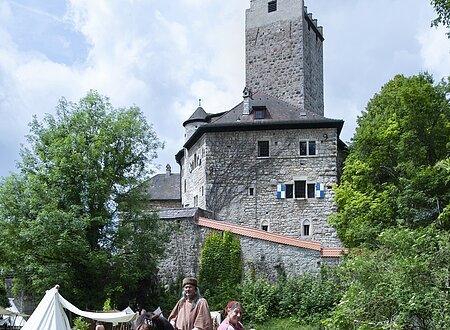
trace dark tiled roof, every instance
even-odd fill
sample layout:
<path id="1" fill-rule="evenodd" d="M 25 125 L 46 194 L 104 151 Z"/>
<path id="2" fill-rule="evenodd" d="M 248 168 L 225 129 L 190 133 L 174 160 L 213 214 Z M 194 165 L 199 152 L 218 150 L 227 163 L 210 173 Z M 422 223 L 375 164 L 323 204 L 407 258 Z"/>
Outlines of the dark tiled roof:
<path id="1" fill-rule="evenodd" d="M 160 219 L 167 219 L 188 218 L 192 218 L 196 215 L 198 208 L 194 207 L 196 208 L 186 208 L 166 209 L 158 211 L 158 215 Z"/>
<path id="2" fill-rule="evenodd" d="M 189 149 L 205 132 L 259 130 L 282 129 L 307 128 L 336 128 L 339 135 L 343 125 L 343 120 L 330 119 L 293 105 L 261 92 L 253 94 L 253 111 L 248 115 L 243 115 L 243 101 L 232 109 L 217 116 L 208 115 L 205 119 L 209 123 L 200 126 L 185 144 L 184 147 Z M 255 119 L 255 109 L 260 109 L 264 111 L 264 119 Z"/>
<path id="3" fill-rule="evenodd" d="M 207 117 L 208 115 L 205 111 L 200 105 L 196 110 L 190 117 L 190 118 L 183 123 L 183 126 L 191 122 L 198 121 L 207 121 Z"/>
<path id="4" fill-rule="evenodd" d="M 181 200 L 180 183 L 180 174 L 176 173 L 171 173 L 170 175 L 166 174 L 158 174 L 154 176 L 148 180 L 143 184 L 143 188 L 145 189 L 145 193 L 149 195 L 151 200 Z"/>
<path id="5" fill-rule="evenodd" d="M 248 115 L 243 115 L 243 102 L 242 102 L 229 111 L 225 113 L 220 117 L 212 122 L 212 124 L 251 123 L 257 122 L 262 123 L 284 122 L 289 121 L 329 121 L 329 119 L 276 98 L 261 92 L 254 93 L 252 105 L 254 110 L 256 108 L 265 108 L 265 119 L 255 119 L 255 111 L 253 111 Z"/>

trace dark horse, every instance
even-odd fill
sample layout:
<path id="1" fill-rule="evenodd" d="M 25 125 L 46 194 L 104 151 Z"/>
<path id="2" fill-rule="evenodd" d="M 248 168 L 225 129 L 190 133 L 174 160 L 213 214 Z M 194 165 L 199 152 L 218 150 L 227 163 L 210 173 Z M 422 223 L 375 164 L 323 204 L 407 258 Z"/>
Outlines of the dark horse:
<path id="1" fill-rule="evenodd" d="M 146 312 L 145 314 L 139 315 L 135 323 L 134 329 L 137 330 L 174 330 L 172 326 L 168 320 L 159 313 L 151 312 Z"/>

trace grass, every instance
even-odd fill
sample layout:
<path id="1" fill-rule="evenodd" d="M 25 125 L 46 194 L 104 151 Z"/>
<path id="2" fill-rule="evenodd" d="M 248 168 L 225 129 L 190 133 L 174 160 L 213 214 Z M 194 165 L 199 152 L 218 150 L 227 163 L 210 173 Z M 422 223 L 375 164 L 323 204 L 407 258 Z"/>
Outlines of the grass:
<path id="1" fill-rule="evenodd" d="M 320 325 L 319 324 L 315 325 L 310 325 L 304 326 L 297 323 L 289 319 L 273 319 L 261 324 L 256 324 L 253 328 L 256 330 L 316 330 L 321 329 Z M 251 328 L 247 325 L 246 324 L 246 329 L 250 329 Z"/>

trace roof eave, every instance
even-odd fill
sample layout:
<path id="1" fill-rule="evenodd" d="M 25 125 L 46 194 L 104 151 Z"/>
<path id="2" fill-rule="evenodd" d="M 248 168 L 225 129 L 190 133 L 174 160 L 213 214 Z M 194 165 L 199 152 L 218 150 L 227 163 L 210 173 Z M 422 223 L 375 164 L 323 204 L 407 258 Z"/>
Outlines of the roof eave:
<path id="1" fill-rule="evenodd" d="M 300 121 L 290 121 L 268 122 L 235 123 L 219 124 L 209 124 L 200 126 L 184 145 L 184 148 L 190 149 L 205 132 L 223 132 L 246 131 L 268 130 L 275 129 L 284 129 L 307 128 L 336 128 L 339 136 L 343 126 L 344 122 L 343 120 L 304 120 Z"/>

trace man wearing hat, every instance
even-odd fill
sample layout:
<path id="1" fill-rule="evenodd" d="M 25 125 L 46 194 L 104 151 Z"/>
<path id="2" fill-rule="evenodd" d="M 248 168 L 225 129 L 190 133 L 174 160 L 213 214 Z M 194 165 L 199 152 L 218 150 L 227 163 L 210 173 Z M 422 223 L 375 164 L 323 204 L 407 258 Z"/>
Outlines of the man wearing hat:
<path id="1" fill-rule="evenodd" d="M 177 303 L 168 318 L 174 329 L 181 330 L 211 330 L 211 317 L 207 300 L 201 296 L 197 284 L 196 278 L 188 277 L 183 279 L 183 291 L 182 298 Z"/>

